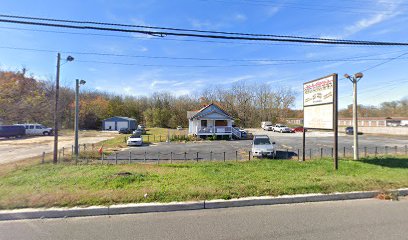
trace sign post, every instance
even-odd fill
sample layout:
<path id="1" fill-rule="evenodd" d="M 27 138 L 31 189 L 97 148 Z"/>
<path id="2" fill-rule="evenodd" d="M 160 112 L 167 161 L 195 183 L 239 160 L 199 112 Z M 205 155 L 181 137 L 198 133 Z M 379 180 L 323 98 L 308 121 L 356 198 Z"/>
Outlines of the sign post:
<path id="1" fill-rule="evenodd" d="M 329 130 L 334 130 L 334 152 L 333 156 L 334 160 L 334 166 L 337 171 L 338 167 L 338 123 L 338 103 L 338 89 L 337 85 L 338 77 L 337 73 L 328 76 L 304 83 L 303 88 L 303 99 L 304 121 L 304 129 Z M 303 145 L 305 148 L 305 135 L 304 133 L 303 141 Z"/>

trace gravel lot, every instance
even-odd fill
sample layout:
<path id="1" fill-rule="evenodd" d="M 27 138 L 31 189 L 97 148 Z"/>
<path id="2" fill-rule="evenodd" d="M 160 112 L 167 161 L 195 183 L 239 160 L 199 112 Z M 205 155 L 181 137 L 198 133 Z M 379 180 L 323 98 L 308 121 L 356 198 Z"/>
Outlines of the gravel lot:
<path id="1" fill-rule="evenodd" d="M 49 153 L 53 151 L 53 136 L 35 136 L 19 139 L 10 139 L 0 138 L 0 164 L 8 163 L 17 161 L 33 157 L 40 156 L 44 152 Z M 110 133 L 94 132 L 90 133 L 86 132 L 81 132 L 80 137 L 79 144 L 89 144 L 99 142 L 108 139 L 113 138 L 116 133 Z M 74 137 L 70 135 L 65 136 L 59 136 L 59 148 L 62 149 L 62 147 L 68 148 L 70 152 L 71 147 L 74 143 Z"/>
<path id="2" fill-rule="evenodd" d="M 117 153 L 119 160 L 129 160 L 129 150 L 131 153 L 131 158 L 137 160 L 144 160 L 146 151 L 146 157 L 147 161 L 153 161 L 170 159 L 172 152 L 173 159 L 184 160 L 197 160 L 197 151 L 198 153 L 198 160 L 223 160 L 225 155 L 226 160 L 248 160 L 248 152 L 251 148 L 251 140 L 240 140 L 238 141 L 207 141 L 180 143 L 161 143 L 127 148 Z M 399 153 L 403 153 L 408 142 L 408 137 L 402 136 L 386 136 L 360 135 L 359 139 L 361 155 L 364 155 L 365 147 L 368 154 L 374 154 L 376 146 L 379 154 L 387 152 L 390 153 L 395 153 L 395 145 Z M 277 158 L 297 158 L 298 149 L 302 148 L 302 133 L 280 133 L 261 130 L 263 129 L 249 129 L 249 131 L 255 135 L 266 134 L 276 143 L 278 149 L 277 154 Z M 324 156 L 331 156 L 331 150 L 333 143 L 333 133 L 329 132 L 307 132 L 306 137 L 307 158 L 311 154 L 314 156 L 319 155 L 322 147 Z M 347 156 L 352 156 L 353 137 L 340 132 L 339 137 L 339 155 L 343 157 L 344 149 Z M 107 159 L 114 159 L 114 154 Z M 388 146 L 387 151 L 384 146 Z"/>

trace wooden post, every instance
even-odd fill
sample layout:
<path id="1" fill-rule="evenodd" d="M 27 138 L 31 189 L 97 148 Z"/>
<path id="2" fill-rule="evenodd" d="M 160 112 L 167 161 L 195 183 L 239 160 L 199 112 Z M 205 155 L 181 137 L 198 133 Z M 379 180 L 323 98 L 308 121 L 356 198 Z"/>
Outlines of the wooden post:
<path id="1" fill-rule="evenodd" d="M 145 150 L 144 155 L 144 161 L 146 164 L 146 156 L 147 154 Z"/>
<path id="2" fill-rule="evenodd" d="M 148 142 L 150 142 L 150 135 L 147 135 L 148 139 Z"/>
<path id="3" fill-rule="evenodd" d="M 212 161 L 213 155 L 212 157 L 213 153 L 211 150 L 210 155 L 210 161 Z"/>
<path id="4" fill-rule="evenodd" d="M 238 151 L 236 151 L 236 155 L 235 158 L 236 156 L 236 161 L 238 161 Z"/>
<path id="5" fill-rule="evenodd" d="M 171 152 L 170 157 L 170 163 L 172 163 L 173 157 L 173 152 Z"/>
<path id="6" fill-rule="evenodd" d="M 159 142 L 161 142 L 161 135 L 159 135 Z"/>
<path id="7" fill-rule="evenodd" d="M 343 156 L 345 159 L 346 155 L 346 147 L 344 147 L 343 150 Z"/>
<path id="8" fill-rule="evenodd" d="M 306 157 L 306 148 L 305 150 L 306 142 L 306 130 L 307 129 L 303 128 L 302 137 L 302 161 L 305 161 Z"/>
<path id="9" fill-rule="evenodd" d="M 309 159 L 312 159 L 312 149 L 309 149 Z"/>
<path id="10" fill-rule="evenodd" d="M 320 148 L 320 159 L 324 158 L 323 157 L 323 148 Z"/>
<path id="11" fill-rule="evenodd" d="M 131 162 L 131 151 L 129 151 L 129 165 Z"/>
<path id="12" fill-rule="evenodd" d="M 187 156 L 185 155 L 188 153 L 184 152 L 184 160 L 186 161 L 187 160 Z"/>
<path id="13" fill-rule="evenodd" d="M 160 156 L 160 152 L 158 152 L 158 159 L 157 163 L 159 166 Z"/>
<path id="14" fill-rule="evenodd" d="M 248 159 L 250 162 L 251 158 L 251 151 L 248 151 Z"/>
<path id="15" fill-rule="evenodd" d="M 84 153 L 86 150 L 86 144 L 83 144 L 84 149 Z"/>
<path id="16" fill-rule="evenodd" d="M 118 160 L 117 156 L 118 154 L 116 151 L 115 153 L 115 163 L 117 166 Z"/>
<path id="17" fill-rule="evenodd" d="M 300 159 L 300 149 L 297 149 L 297 157 L 299 161 Z"/>
<path id="18" fill-rule="evenodd" d="M 66 148 L 62 147 L 62 155 L 63 159 L 65 155 L 65 149 Z"/>
<path id="19" fill-rule="evenodd" d="M 196 155 L 196 160 L 198 163 L 199 158 L 198 154 L 199 156 L 199 152 L 197 152 Z"/>
<path id="20" fill-rule="evenodd" d="M 226 159 L 226 152 L 223 152 L 223 160 L 225 163 Z"/>

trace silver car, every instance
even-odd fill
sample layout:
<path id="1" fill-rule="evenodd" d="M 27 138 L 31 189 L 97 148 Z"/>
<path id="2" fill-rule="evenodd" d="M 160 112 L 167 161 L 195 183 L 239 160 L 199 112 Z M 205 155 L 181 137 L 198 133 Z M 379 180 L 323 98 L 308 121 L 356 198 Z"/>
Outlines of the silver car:
<path id="1" fill-rule="evenodd" d="M 266 135 L 257 135 L 253 137 L 252 148 L 252 153 L 253 157 L 270 157 L 274 158 L 276 157 L 275 142 L 271 142 L 270 138 Z"/>
<path id="2" fill-rule="evenodd" d="M 134 134 L 128 138 L 127 143 L 128 146 L 142 146 L 143 144 L 143 139 L 141 135 L 142 134 L 137 133 L 135 134 Z"/>

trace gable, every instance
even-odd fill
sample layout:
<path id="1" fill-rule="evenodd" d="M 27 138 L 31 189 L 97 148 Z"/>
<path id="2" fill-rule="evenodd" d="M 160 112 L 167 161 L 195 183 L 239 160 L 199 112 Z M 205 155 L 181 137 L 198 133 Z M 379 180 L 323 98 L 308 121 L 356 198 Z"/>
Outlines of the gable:
<path id="1" fill-rule="evenodd" d="M 200 111 L 195 114 L 192 118 L 193 119 L 199 119 L 205 117 L 205 118 L 214 119 L 233 119 L 233 117 L 228 114 L 217 106 L 213 104 L 211 104 L 209 105 Z"/>

